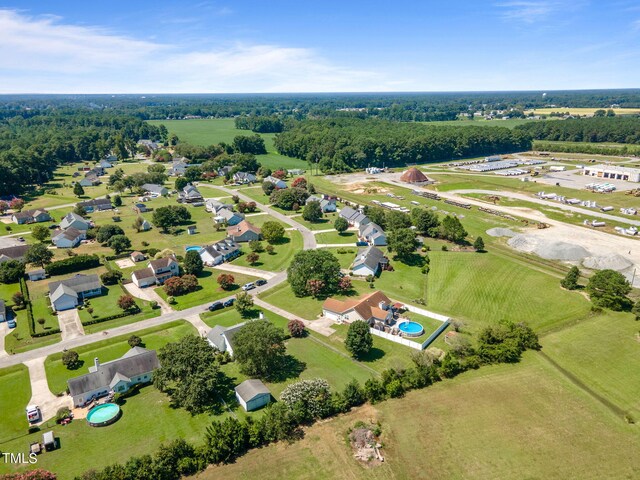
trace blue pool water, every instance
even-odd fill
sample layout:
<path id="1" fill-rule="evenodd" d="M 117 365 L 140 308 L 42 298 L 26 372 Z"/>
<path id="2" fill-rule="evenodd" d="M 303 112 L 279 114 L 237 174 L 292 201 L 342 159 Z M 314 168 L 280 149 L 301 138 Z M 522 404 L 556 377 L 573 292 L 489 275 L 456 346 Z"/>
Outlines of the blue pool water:
<path id="1" fill-rule="evenodd" d="M 199 246 L 188 246 L 184 248 L 186 249 L 184 250 L 189 251 L 198 251 L 202 248 Z"/>
<path id="2" fill-rule="evenodd" d="M 408 336 L 421 336 L 424 332 L 423 326 L 419 323 L 411 321 L 405 321 L 399 324 L 398 328 Z"/>
<path id="3" fill-rule="evenodd" d="M 116 404 L 112 403 L 105 403 L 107 404 L 100 405 L 90 410 L 87 415 L 87 420 L 91 426 L 96 426 L 106 425 L 108 424 L 116 419 L 120 411 L 120 407 Z"/>

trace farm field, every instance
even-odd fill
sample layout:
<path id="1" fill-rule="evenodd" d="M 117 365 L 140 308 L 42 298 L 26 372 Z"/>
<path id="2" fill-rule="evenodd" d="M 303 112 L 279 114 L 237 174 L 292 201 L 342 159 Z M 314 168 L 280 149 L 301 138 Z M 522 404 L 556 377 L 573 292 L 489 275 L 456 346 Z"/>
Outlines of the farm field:
<path id="1" fill-rule="evenodd" d="M 208 469 L 196 478 L 203 480 L 219 478 L 304 479 L 394 479 L 417 478 L 449 479 L 456 478 L 632 478 L 640 474 L 640 461 L 634 453 L 640 445 L 640 439 L 634 428 L 614 417 L 567 381 L 534 353 L 528 352 L 520 364 L 486 367 L 408 394 L 403 398 L 361 408 L 310 428 L 301 441 L 291 444 L 284 443 L 252 451 L 232 464 Z M 381 422 L 385 461 L 380 467 L 364 468 L 356 461 L 344 439 L 348 429 L 358 421 L 373 421 Z"/>

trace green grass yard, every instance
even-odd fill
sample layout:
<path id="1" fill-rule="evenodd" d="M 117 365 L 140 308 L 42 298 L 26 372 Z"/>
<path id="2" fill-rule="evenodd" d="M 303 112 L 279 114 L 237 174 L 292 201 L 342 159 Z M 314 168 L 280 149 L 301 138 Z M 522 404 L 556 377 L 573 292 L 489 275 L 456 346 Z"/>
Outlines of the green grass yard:
<path id="1" fill-rule="evenodd" d="M 4 444 L 9 441 L 19 438 L 27 433 L 28 425 L 25 413 L 25 408 L 28 403 L 31 396 L 31 391 L 28 370 L 23 364 L 7 368 L 0 370 L 0 410 L 2 414 L 0 422 L 0 451 L 9 451 L 4 448 Z"/>
<path id="2" fill-rule="evenodd" d="M 247 262 L 247 255 L 250 251 L 247 245 L 242 247 L 243 255 L 230 262 L 234 265 L 248 267 L 252 267 L 271 272 L 278 272 L 286 269 L 294 255 L 302 249 L 303 244 L 302 235 L 296 231 L 287 231 L 282 242 L 274 245 L 274 253 L 270 254 L 265 251 L 259 253 L 259 260 L 252 265 Z M 263 246 L 265 247 L 269 244 L 263 241 Z"/>
<path id="3" fill-rule="evenodd" d="M 353 243 L 354 247 L 357 240 L 358 240 L 356 231 L 348 231 L 341 233 L 336 231 L 326 232 L 320 233 L 315 235 L 316 241 L 321 244 L 342 244 Z"/>

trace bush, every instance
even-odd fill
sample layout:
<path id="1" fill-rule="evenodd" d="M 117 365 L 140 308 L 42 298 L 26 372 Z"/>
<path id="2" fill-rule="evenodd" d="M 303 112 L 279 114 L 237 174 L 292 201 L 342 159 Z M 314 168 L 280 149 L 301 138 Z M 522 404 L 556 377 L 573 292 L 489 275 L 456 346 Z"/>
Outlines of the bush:
<path id="1" fill-rule="evenodd" d="M 46 273 L 51 276 L 62 275 L 98 267 L 100 264 L 100 258 L 96 255 L 79 255 L 71 257 L 48 264 L 45 268 Z"/>
<path id="2" fill-rule="evenodd" d="M 156 301 L 150 301 L 149 304 L 152 309 L 157 309 L 158 307 L 158 302 Z"/>
<path id="3" fill-rule="evenodd" d="M 79 359 L 79 355 L 76 351 L 72 350 L 68 350 L 63 352 L 62 357 L 62 364 L 68 368 L 66 369 L 72 370 L 77 369 L 80 365 Z"/>
<path id="4" fill-rule="evenodd" d="M 293 319 L 288 321 L 287 327 L 291 336 L 295 338 L 300 338 L 305 336 L 306 334 L 305 324 L 301 320 L 297 319 Z"/>
<path id="5" fill-rule="evenodd" d="M 304 380 L 290 384 L 283 391 L 281 395 L 281 401 L 291 409 L 299 413 L 303 421 L 309 421 L 316 419 L 325 418 L 331 414 L 331 393 L 329 385 L 326 380 L 319 378 L 309 380 Z"/>
<path id="6" fill-rule="evenodd" d="M 25 264 L 18 260 L 9 260 L 0 264 L 0 283 L 9 284 L 16 283 L 24 276 L 25 272 Z"/>
<path id="7" fill-rule="evenodd" d="M 127 311 L 133 309 L 136 305 L 135 301 L 133 297 L 129 295 L 123 295 L 118 298 L 117 303 L 118 307 L 125 311 Z"/>
<path id="8" fill-rule="evenodd" d="M 56 422 L 59 423 L 67 418 L 69 418 L 71 414 L 71 410 L 67 407 L 61 407 L 61 408 L 57 410 L 56 417 Z"/>
<path id="9" fill-rule="evenodd" d="M 119 271 L 108 271 L 102 274 L 100 277 L 101 280 L 104 285 L 114 285 L 121 281 L 123 274 Z"/>
<path id="10" fill-rule="evenodd" d="M 127 342 L 130 347 L 132 348 L 142 345 L 142 338 L 134 334 L 130 336 Z"/>
<path id="11" fill-rule="evenodd" d="M 373 345 L 373 338 L 368 324 L 362 320 L 358 320 L 350 323 L 345 341 L 345 346 L 347 349 L 354 357 L 359 358 L 369 353 Z"/>

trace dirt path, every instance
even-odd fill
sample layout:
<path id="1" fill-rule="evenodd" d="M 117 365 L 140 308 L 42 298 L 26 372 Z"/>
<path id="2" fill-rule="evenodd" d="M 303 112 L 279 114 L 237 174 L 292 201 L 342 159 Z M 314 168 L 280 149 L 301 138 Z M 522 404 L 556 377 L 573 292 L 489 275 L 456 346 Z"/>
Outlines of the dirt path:
<path id="1" fill-rule="evenodd" d="M 62 339 L 64 340 L 71 339 L 83 336 L 85 334 L 79 315 L 78 310 L 74 308 L 74 309 L 62 311 L 58 312 L 58 321 L 61 332 Z"/>

